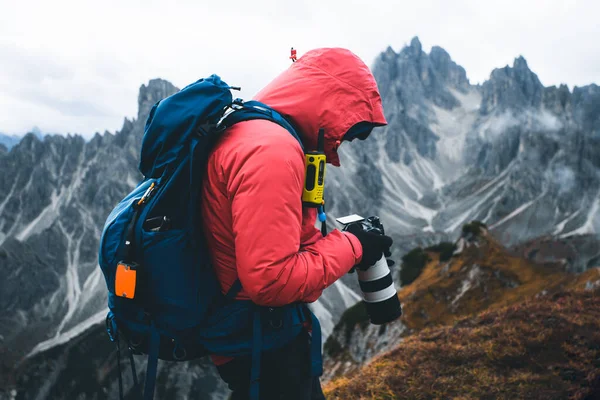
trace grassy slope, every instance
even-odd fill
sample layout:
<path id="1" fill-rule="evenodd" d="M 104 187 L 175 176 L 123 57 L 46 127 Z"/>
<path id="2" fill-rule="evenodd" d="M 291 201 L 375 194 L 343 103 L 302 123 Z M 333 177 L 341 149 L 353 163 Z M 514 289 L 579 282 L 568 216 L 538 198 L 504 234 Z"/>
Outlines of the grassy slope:
<path id="1" fill-rule="evenodd" d="M 540 265 L 520 257 L 511 255 L 506 249 L 489 235 L 484 234 L 479 238 L 477 246 L 467 247 L 460 256 L 453 257 L 448 263 L 439 263 L 437 253 L 430 253 L 431 260 L 416 281 L 399 292 L 399 298 L 403 305 L 403 314 L 402 321 L 413 330 L 419 330 L 427 326 L 452 323 L 459 316 L 466 316 L 483 310 L 494 309 L 521 302 L 533 296 L 545 293 L 552 293 L 570 288 L 585 288 L 587 282 L 595 282 L 600 280 L 600 270 L 595 268 L 580 274 L 568 273 L 554 265 Z M 473 284 L 456 303 L 452 304 L 465 280 L 469 280 L 468 273 L 472 272 L 473 266 L 477 266 L 478 272 Z"/>
<path id="2" fill-rule="evenodd" d="M 540 293 L 545 290 L 549 292 L 556 290 L 573 281 L 577 275 L 567 274 L 555 268 L 535 264 L 523 258 L 510 255 L 505 248 L 485 233 L 478 240 L 477 246 L 473 245 L 467 248 L 459 255 L 446 262 L 439 262 L 439 253 L 429 252 L 429 261 L 418 278 L 412 283 L 401 290 L 398 295 L 403 307 L 403 314 L 401 322 L 414 332 L 428 326 L 451 323 L 458 317 L 468 315 L 493 307 L 499 307 L 521 301 L 526 297 Z M 361 302 L 344 313 L 335 330 L 343 329 L 349 332 L 359 325 L 364 328 L 368 323 L 368 317 Z M 477 270 L 470 287 L 458 300 L 456 298 L 464 282 L 470 280 L 469 275 L 475 265 Z"/>
<path id="3" fill-rule="evenodd" d="M 404 314 L 400 322 L 408 328 L 400 337 L 390 339 L 402 344 L 392 354 L 403 351 L 419 337 L 405 337 L 437 326 L 455 324 L 462 318 L 475 315 L 481 311 L 491 312 L 508 306 L 525 307 L 524 302 L 535 300 L 541 304 L 547 301 L 556 293 L 600 286 L 600 269 L 591 269 L 580 275 L 569 274 L 555 267 L 535 264 L 523 258 L 510 255 L 505 248 L 487 234 L 483 233 L 459 255 L 454 257 L 448 262 L 438 262 L 438 254 L 430 252 L 430 261 L 416 280 L 399 292 Z M 364 308 L 360 303 L 345 313 L 335 330 L 343 335 L 332 335 L 325 346 L 327 367 L 339 379 L 329 384 L 329 391 L 333 396 L 339 388 L 350 387 L 347 376 L 354 377 L 359 365 L 346 350 L 349 335 L 362 335 L 369 324 Z M 529 321 L 525 318 L 520 326 L 514 325 L 513 329 L 522 329 L 521 334 L 537 334 L 537 321 Z M 386 389 L 391 390 L 386 397 L 382 391 L 373 398 L 419 398 L 416 393 L 400 396 L 391 386 Z M 433 339 L 423 340 L 430 342 L 424 349 L 430 349 L 432 358 L 441 350 L 443 337 L 439 343 Z M 415 368 L 416 376 L 399 375 L 397 379 L 418 382 L 418 376 L 428 376 Z M 426 390 L 422 398 L 449 397 L 461 398 L 461 395 L 444 395 Z M 354 398 L 370 398 L 373 397 L 360 390 Z M 490 345 L 500 348 L 507 343 L 497 341 Z M 466 282 L 471 286 L 459 296 Z M 386 369 L 390 365 L 383 363 L 379 368 Z M 479 395 L 470 395 L 463 398 L 478 398 Z M 468 339 L 478 341 L 476 334 Z M 449 347 L 454 339 L 445 342 Z M 461 323 L 469 325 L 464 318 Z M 424 389 L 418 383 L 417 388 Z M 337 398 L 346 398 L 342 394 Z"/>
<path id="4" fill-rule="evenodd" d="M 399 293 L 400 300 L 405 305 L 404 310 L 403 322 L 413 329 L 420 329 L 431 324 L 450 323 L 459 315 L 468 315 L 492 307 L 499 307 L 520 301 L 526 297 L 560 286 L 570 279 L 565 273 L 534 264 L 522 258 L 510 256 L 505 248 L 487 235 L 478 242 L 479 247 L 472 246 L 464 250 L 463 254 L 454 258 L 448 263 L 438 263 L 438 254 L 430 253 L 431 260 L 418 279 Z M 459 300 L 452 304 L 465 280 L 469 281 L 469 272 L 476 264 L 477 275 L 474 283 Z"/>
<path id="5" fill-rule="evenodd" d="M 578 290 L 540 297 L 520 304 L 482 313 L 476 317 L 461 319 L 452 326 L 425 329 L 420 333 L 407 338 L 394 350 L 376 359 L 362 370 L 334 381 L 325 388 L 329 399 L 427 399 L 438 398 L 469 399 L 595 399 L 600 398 L 600 290 L 590 291 Z"/>
<path id="6" fill-rule="evenodd" d="M 578 276 L 545 266 L 537 265 L 523 258 L 510 255 L 504 247 L 487 234 L 482 234 L 477 240 L 476 244 L 472 244 L 459 255 L 446 262 L 439 262 L 439 253 L 429 252 L 429 261 L 418 278 L 398 293 L 403 309 L 403 316 L 399 322 L 405 325 L 408 329 L 405 334 L 417 332 L 426 327 L 451 323 L 458 318 L 476 313 L 487 309 L 509 305 L 545 291 L 551 293 L 562 288 Z M 333 332 L 344 332 L 343 338 L 348 339 L 357 328 L 363 330 L 370 324 L 363 303 L 359 303 L 346 311 Z M 330 357 L 326 362 L 330 369 L 332 363 L 343 361 L 346 367 L 340 369 L 341 374 L 356 367 L 355 363 L 344 351 L 346 344 L 344 340 L 338 341 L 333 334 L 325 345 L 325 351 Z M 470 287 L 457 299 L 465 282 L 470 282 Z"/>

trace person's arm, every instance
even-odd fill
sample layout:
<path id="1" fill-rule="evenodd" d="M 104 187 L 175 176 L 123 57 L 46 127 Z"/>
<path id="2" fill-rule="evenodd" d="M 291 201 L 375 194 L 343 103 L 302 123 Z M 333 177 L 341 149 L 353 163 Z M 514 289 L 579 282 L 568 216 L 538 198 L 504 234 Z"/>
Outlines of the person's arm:
<path id="1" fill-rule="evenodd" d="M 301 248 L 309 246 L 315 243 L 323 237 L 320 229 L 317 229 L 315 225 L 317 217 L 317 209 L 310 207 L 303 207 L 302 216 L 302 225 L 301 244 Z"/>
<path id="2" fill-rule="evenodd" d="M 232 215 L 238 276 L 244 289 L 253 302 L 262 305 L 279 306 L 299 301 L 314 301 L 324 289 L 345 274 L 360 261 L 362 253 L 361 244 L 355 236 L 335 230 L 325 237 L 301 248 L 302 214 L 302 203 L 301 198 L 305 171 L 303 154 L 296 142 L 283 140 L 281 145 L 260 147 L 240 166 L 228 184 L 229 197 L 232 203 Z"/>

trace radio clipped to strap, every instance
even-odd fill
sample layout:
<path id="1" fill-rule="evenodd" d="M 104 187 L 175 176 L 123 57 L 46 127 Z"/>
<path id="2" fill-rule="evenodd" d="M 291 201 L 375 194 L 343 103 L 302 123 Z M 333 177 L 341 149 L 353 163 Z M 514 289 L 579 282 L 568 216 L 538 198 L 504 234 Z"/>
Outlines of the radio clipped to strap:
<path id="1" fill-rule="evenodd" d="M 302 196 L 302 201 L 305 206 L 318 208 L 323 206 L 324 202 L 324 185 L 326 162 L 326 158 L 324 150 L 324 129 L 320 128 L 318 136 L 318 141 L 317 150 L 305 153 L 305 164 L 306 168 L 305 175 L 305 183 Z"/>
<path id="2" fill-rule="evenodd" d="M 324 149 L 324 129 L 320 128 L 318 136 L 317 150 L 305 153 L 305 182 L 303 190 L 302 199 L 303 205 L 307 207 L 317 208 L 318 218 L 321 223 L 321 232 L 324 237 L 327 233 L 325 208 L 324 191 L 324 186 L 326 163 L 326 157 Z"/>

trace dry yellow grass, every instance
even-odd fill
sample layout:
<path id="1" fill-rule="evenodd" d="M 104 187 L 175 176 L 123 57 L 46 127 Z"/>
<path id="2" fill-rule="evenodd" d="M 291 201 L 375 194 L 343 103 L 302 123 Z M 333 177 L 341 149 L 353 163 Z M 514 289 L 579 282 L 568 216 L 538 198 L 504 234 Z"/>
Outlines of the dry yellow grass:
<path id="1" fill-rule="evenodd" d="M 600 398 L 600 291 L 577 290 L 541 297 L 521 304 L 485 312 L 475 317 L 462 319 L 451 327 L 428 328 L 419 334 L 409 337 L 396 349 L 378 358 L 361 370 L 336 380 L 325 387 L 328 399 L 594 399 Z"/>
<path id="2" fill-rule="evenodd" d="M 455 320 L 457 316 L 468 315 L 492 307 L 499 307 L 515 303 L 545 290 L 549 292 L 557 289 L 573 280 L 575 276 L 534 264 L 522 258 L 510 256 L 502 246 L 489 236 L 484 236 L 479 243 L 479 247 L 472 246 L 468 248 L 458 257 L 454 257 L 447 263 L 440 263 L 435 253 L 430 254 L 431 260 L 424 269 L 420 277 L 399 292 L 399 297 L 404 306 L 403 320 L 410 328 L 419 329 L 434 324 L 447 324 Z M 453 307 L 452 302 L 462 283 L 467 277 L 469 271 L 475 264 L 478 269 L 480 285 L 472 288 L 463 295 L 458 306 Z"/>
<path id="3" fill-rule="evenodd" d="M 429 261 L 418 278 L 398 293 L 403 306 L 402 322 L 410 329 L 403 334 L 410 334 L 397 349 L 379 358 L 357 372 L 358 365 L 344 349 L 344 344 L 332 339 L 325 346 L 331 357 L 327 361 L 329 366 L 336 363 L 346 365 L 339 372 L 354 371 L 331 382 L 325 387 L 330 399 L 402 399 L 557 398 L 600 399 L 600 303 L 597 296 L 600 283 L 600 269 L 593 269 L 579 275 L 570 274 L 551 266 L 542 266 L 508 253 L 506 249 L 484 231 L 459 255 L 446 262 L 439 262 L 438 254 L 431 252 Z M 357 334 L 368 324 L 368 317 L 358 304 L 349 310 L 336 328 Z M 465 284 L 470 284 L 468 290 L 460 291 Z M 582 337 L 582 340 L 570 340 L 569 337 Z"/>

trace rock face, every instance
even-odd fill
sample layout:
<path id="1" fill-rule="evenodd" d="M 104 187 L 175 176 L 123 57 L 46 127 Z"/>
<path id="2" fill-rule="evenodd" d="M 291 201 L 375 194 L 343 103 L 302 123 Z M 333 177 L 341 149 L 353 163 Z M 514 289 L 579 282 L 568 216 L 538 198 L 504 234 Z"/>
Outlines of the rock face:
<path id="1" fill-rule="evenodd" d="M 512 65 L 493 71 L 490 80 L 479 86 L 469 84 L 465 70 L 454 62 L 445 50 L 434 46 L 428 55 L 417 38 L 398 53 L 389 48 L 376 59 L 372 69 L 381 90 L 388 126 L 377 129 L 368 140 L 342 144 L 340 155 L 343 168 L 328 170 L 327 188 L 328 214 L 333 217 L 350 214 L 379 215 L 395 241 L 396 259 L 416 245 L 427 245 L 456 236 L 464 222 L 475 219 L 485 222 L 494 236 L 507 245 L 515 245 L 542 235 L 559 235 L 567 238 L 585 234 L 596 237 L 600 229 L 600 90 L 596 84 L 580 88 L 544 87 L 521 56 Z M 70 361 L 84 342 L 76 339 L 82 334 L 100 334 L 106 303 L 104 280 L 97 266 L 97 246 L 103 223 L 111 208 L 140 180 L 137 164 L 144 123 L 152 104 L 178 90 L 167 81 L 155 79 L 140 88 L 137 120 L 125 119 L 120 132 L 98 134 L 87 142 L 78 136 L 26 136 L 12 148 L 0 145 L 0 260 L 0 304 L 5 311 L 0 322 L 0 390 L 17 390 L 25 399 L 52 392 L 58 383 L 78 389 Z M 324 297 L 313 307 L 328 335 L 344 310 L 358 301 L 356 276 L 349 276 L 326 290 Z M 110 368 L 110 377 L 92 384 L 100 393 L 114 392 L 116 377 Z M 176 393 L 191 393 L 195 383 L 180 376 Z M 205 398 L 224 396 L 224 388 L 216 383 L 204 393 Z M 91 362 L 105 362 L 106 353 L 98 350 Z M 77 389 L 59 395 L 67 398 L 78 397 Z M 34 360 L 43 360 L 48 369 L 36 369 Z M 182 366 L 165 366 L 165 373 L 172 373 Z M 29 354 L 33 354 L 16 370 L 14 366 Z"/>
<path id="2" fill-rule="evenodd" d="M 143 126 L 137 121 L 124 120 L 123 129 L 115 134 L 96 135 L 88 143 L 80 136 L 47 136 L 43 141 L 33 134 L 28 134 L 9 152 L 0 158 L 0 184 L 5 189 L 0 196 L 0 255 L 3 259 L 0 270 L 3 277 L 0 301 L 8 316 L 0 322 L 0 331 L 3 336 L 2 348 L 18 359 L 45 340 L 56 339 L 105 308 L 106 297 L 103 278 L 97 264 L 98 241 L 107 213 L 142 178 L 137 171 L 137 159 Z M 152 81 L 148 87 L 142 86 L 139 107 L 146 110 L 158 100 L 175 92 L 176 88 L 165 81 Z"/>
<path id="3" fill-rule="evenodd" d="M 544 88 L 537 76 L 529 68 L 525 59 L 521 56 L 515 59 L 512 69 L 508 66 L 493 71 L 489 80 L 482 85 L 482 92 L 483 98 L 481 106 L 481 113 L 485 115 L 496 110 L 516 110 L 528 108 L 532 108 L 537 109 L 541 107 Z"/>
<path id="4" fill-rule="evenodd" d="M 0 184 L 4 189 L 0 195 L 0 271 L 2 277 L 0 301 L 6 316 L 0 322 L 0 349 L 3 371 L 8 371 L 27 354 L 47 349 L 68 341 L 102 319 L 106 309 L 106 291 L 103 277 L 97 265 L 98 240 L 107 214 L 122 197 L 134 187 L 141 178 L 137 170 L 137 159 L 146 115 L 140 113 L 140 119 L 132 121 L 125 119 L 122 129 L 115 134 L 95 135 L 88 143 L 80 136 L 47 136 L 42 139 L 31 132 L 8 152 L 0 156 Z M 139 105 L 140 110 L 147 110 L 157 101 L 175 92 L 176 88 L 166 81 L 156 80 L 142 87 Z"/>

